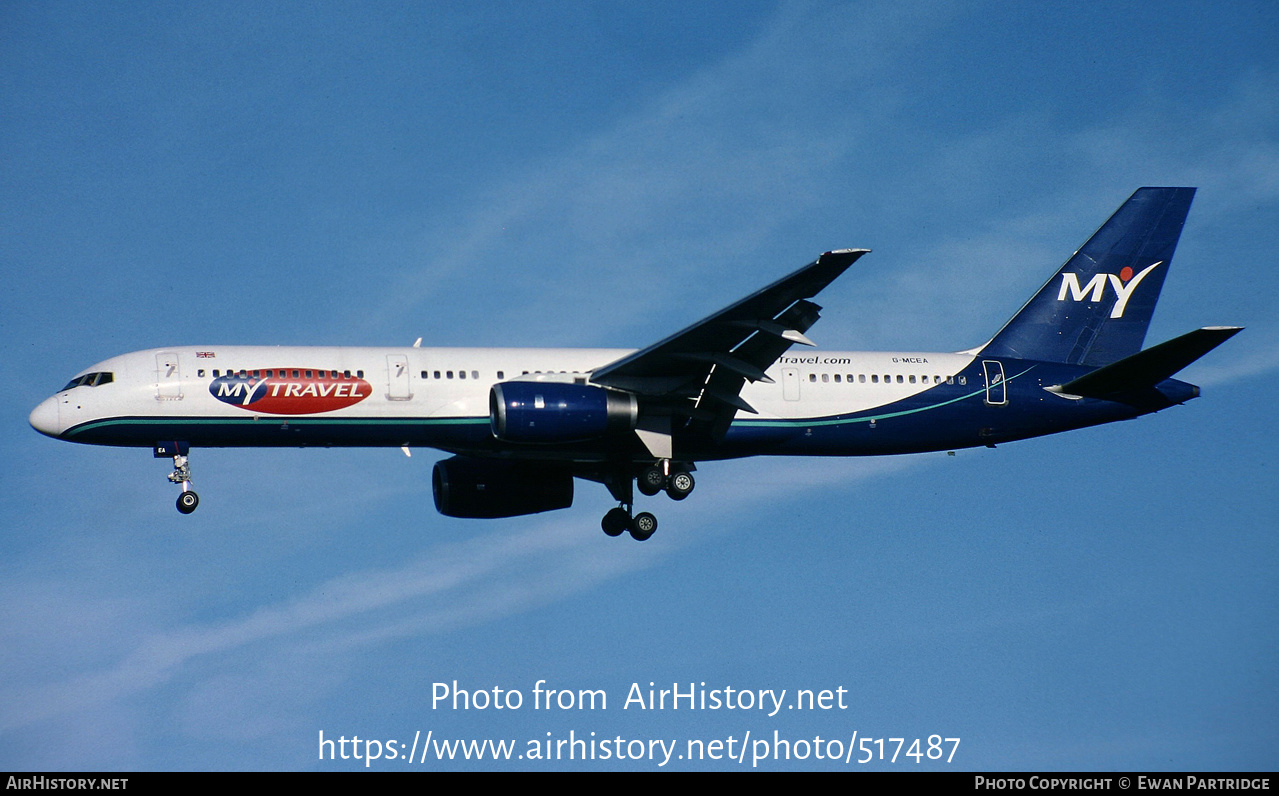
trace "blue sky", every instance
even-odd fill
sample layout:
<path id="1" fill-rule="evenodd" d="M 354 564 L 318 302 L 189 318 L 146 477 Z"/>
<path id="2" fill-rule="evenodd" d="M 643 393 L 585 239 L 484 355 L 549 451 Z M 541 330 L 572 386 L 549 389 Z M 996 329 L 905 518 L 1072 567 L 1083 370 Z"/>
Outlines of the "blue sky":
<path id="1" fill-rule="evenodd" d="M 952 769 L 1271 769 L 1279 765 L 1279 615 L 1276 433 L 1266 397 L 1279 368 L 1279 155 L 1279 12 L 1269 3 L 584 3 L 180 5 L 7 3 L 0 13 L 1 340 L 13 386 L 0 399 L 0 769 L 338 769 L 358 764 L 316 761 L 318 735 L 372 738 L 547 738 L 739 738 L 962 737 Z M 1144 184 L 1200 187 L 1147 343 L 1210 324 L 1249 328 L 1183 374 L 1204 397 L 1149 418 L 986 450 L 869 460 L 760 459 L 702 465 L 692 499 L 654 503 L 662 528 L 644 545 L 599 533 L 607 492 L 585 483 L 569 511 L 491 522 L 444 519 L 431 505 L 429 452 L 198 450 L 192 461 L 201 510 L 178 516 L 166 464 L 147 452 L 64 445 L 35 434 L 26 413 L 78 370 L 123 351 L 189 344 L 518 345 L 645 346 L 836 247 L 874 249 L 822 295 L 825 316 L 809 335 L 826 349 L 956 350 L 983 343 L 1131 191 Z M 631 683 L 757 689 L 849 689 L 846 711 L 622 711 Z M 604 688 L 608 711 L 433 711 L 432 683 L 531 691 L 539 678 L 556 688 Z M 501 765 L 652 770 L 648 761 Z M 674 761 L 669 768 L 742 768 L 738 763 Z M 844 768 L 811 758 L 760 767 Z"/>

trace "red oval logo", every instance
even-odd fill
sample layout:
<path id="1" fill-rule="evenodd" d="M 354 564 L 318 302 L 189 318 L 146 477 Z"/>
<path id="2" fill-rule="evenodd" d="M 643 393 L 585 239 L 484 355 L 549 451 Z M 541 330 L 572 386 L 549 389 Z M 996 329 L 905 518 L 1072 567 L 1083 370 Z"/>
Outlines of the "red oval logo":
<path id="1" fill-rule="evenodd" d="M 309 371 L 316 375 L 306 376 L 307 371 L 291 369 L 258 369 L 229 373 L 214 380 L 210 385 L 210 393 L 218 400 L 247 411 L 279 415 L 297 415 L 330 412 L 359 403 L 372 393 L 371 385 L 362 378 L 345 376 L 329 376 L 327 371 Z"/>

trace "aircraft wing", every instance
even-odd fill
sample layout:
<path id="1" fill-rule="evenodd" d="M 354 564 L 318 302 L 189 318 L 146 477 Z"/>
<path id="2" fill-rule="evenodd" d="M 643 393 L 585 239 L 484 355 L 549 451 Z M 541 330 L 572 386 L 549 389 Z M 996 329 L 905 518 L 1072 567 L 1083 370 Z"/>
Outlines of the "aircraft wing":
<path id="1" fill-rule="evenodd" d="M 851 249 L 826 252 L 803 268 L 680 331 L 644 349 L 593 371 L 591 382 L 632 392 L 653 399 L 697 399 L 693 414 L 720 421 L 725 428 L 736 410 L 755 412 L 738 394 L 745 381 L 771 381 L 763 372 L 794 343 L 813 345 L 803 334 L 819 319 L 820 307 L 807 299 L 815 296 L 869 249 Z"/>

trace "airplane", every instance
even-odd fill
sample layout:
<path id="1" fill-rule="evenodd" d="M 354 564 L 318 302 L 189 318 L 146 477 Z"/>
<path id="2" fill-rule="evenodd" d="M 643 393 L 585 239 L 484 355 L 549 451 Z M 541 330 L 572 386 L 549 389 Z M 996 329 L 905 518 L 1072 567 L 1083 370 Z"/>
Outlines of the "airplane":
<path id="1" fill-rule="evenodd" d="M 124 354 L 89 367 L 30 412 L 30 425 L 46 436 L 82 444 L 151 447 L 155 458 L 172 458 L 178 510 L 187 515 L 198 507 L 187 456 L 196 447 L 364 447 L 435 448 L 453 455 L 433 467 L 432 492 L 439 513 L 462 518 L 514 517 L 570 507 L 576 478 L 602 483 L 618 503 L 601 520 L 606 535 L 651 538 L 658 522 L 650 511 L 635 513 L 635 491 L 682 500 L 694 490 L 695 463 L 749 456 L 852 456 L 904 454 L 994 445 L 1147 415 L 1198 397 L 1200 389 L 1171 377 L 1241 330 L 1238 326 L 1204 327 L 1142 351 L 1144 338 L 1196 189 L 1147 186 L 1136 191 L 986 344 L 958 352 L 791 352 L 793 345 L 815 346 L 806 335 L 823 309 L 811 300 L 869 250 L 828 250 L 810 264 L 670 336 L 640 350 L 503 348 L 362 347 L 176 346 Z"/>

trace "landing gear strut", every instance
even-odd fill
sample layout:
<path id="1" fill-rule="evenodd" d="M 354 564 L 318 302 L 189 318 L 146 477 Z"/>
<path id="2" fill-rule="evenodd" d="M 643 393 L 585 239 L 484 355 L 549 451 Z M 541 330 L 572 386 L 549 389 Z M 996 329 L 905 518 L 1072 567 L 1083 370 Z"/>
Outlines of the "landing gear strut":
<path id="1" fill-rule="evenodd" d="M 612 538 L 628 531 L 636 541 L 644 541 L 650 538 L 656 530 L 658 525 L 656 517 L 648 512 L 633 513 L 635 486 L 643 495 L 652 496 L 663 490 L 674 500 L 683 500 L 694 490 L 695 482 L 686 465 L 674 465 L 668 458 L 644 468 L 636 476 L 632 476 L 633 470 L 620 469 L 610 478 L 605 480 L 605 484 L 620 505 L 606 513 L 601 523 L 604 533 Z"/>
<path id="2" fill-rule="evenodd" d="M 190 469 L 187 456 L 183 455 L 175 455 L 172 457 L 174 464 L 174 471 L 168 475 L 168 480 L 181 486 L 182 492 L 179 496 L 176 503 L 177 509 L 181 514 L 190 514 L 196 509 L 199 503 L 198 495 L 191 488 Z"/>

